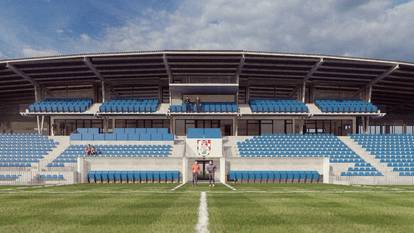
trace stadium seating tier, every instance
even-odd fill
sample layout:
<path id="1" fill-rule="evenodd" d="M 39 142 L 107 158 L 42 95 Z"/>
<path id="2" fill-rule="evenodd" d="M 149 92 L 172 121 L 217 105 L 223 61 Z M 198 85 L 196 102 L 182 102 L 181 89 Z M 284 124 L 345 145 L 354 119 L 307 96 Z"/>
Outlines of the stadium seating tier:
<path id="1" fill-rule="evenodd" d="M 114 99 L 103 103 L 100 107 L 99 111 L 105 113 L 123 113 L 146 112 L 156 112 L 160 103 L 158 99 Z"/>
<path id="2" fill-rule="evenodd" d="M 381 135 L 371 135 L 355 134 L 350 137 L 382 163 L 386 164 L 389 167 L 395 172 L 399 172 L 400 176 L 414 176 L 414 135 L 399 135 L 395 134 Z"/>
<path id="3" fill-rule="evenodd" d="M 378 111 L 378 109 L 376 106 L 369 102 L 361 100 L 315 100 L 315 104 L 322 112 L 339 113 L 374 113 Z"/>
<path id="4" fill-rule="evenodd" d="M 49 98 L 35 103 L 29 106 L 28 110 L 30 111 L 28 112 L 45 112 L 50 113 L 55 112 L 84 112 L 89 108 L 90 108 L 92 104 L 92 100 L 91 99 L 75 98 Z"/>
<path id="5" fill-rule="evenodd" d="M 250 101 L 250 107 L 252 111 L 252 112 L 261 113 L 274 113 L 278 112 L 283 113 L 305 113 L 309 111 L 307 107 L 304 103 L 297 100 L 285 99 L 255 99 Z"/>

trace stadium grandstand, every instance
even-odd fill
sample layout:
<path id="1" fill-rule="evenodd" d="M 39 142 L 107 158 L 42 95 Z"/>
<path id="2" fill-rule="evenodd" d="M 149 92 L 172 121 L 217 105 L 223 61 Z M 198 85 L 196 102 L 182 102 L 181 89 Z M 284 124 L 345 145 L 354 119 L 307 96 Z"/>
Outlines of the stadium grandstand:
<path id="1" fill-rule="evenodd" d="M 216 179 L 223 183 L 319 183 L 342 184 L 414 184 L 414 64 L 407 62 L 334 56 L 245 51 L 167 51 L 159 51 L 86 54 L 4 60 L 0 62 L 0 184 L 147 183 L 185 183 L 191 180 L 191 164 L 196 161 L 201 165 L 200 180 L 207 179 L 206 164 L 212 160 L 217 166 Z"/>

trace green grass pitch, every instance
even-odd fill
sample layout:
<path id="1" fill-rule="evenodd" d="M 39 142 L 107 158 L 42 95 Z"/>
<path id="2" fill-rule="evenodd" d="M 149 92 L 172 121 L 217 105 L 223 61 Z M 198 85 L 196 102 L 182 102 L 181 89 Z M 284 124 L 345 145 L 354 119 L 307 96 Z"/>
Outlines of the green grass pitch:
<path id="1" fill-rule="evenodd" d="M 222 185 L 211 188 L 206 185 L 195 187 L 187 185 L 172 191 L 176 184 L 94 184 L 47 187 L 32 187 L 0 186 L 0 232 L 89 232 L 93 233 L 118 232 L 195 232 L 198 216 L 198 209 L 201 191 L 207 192 L 207 197 L 209 220 L 208 228 L 210 232 L 307 232 L 321 233 L 326 232 L 374 233 L 391 232 L 414 232 L 414 187 L 408 186 L 343 186 L 312 184 L 240 184 L 233 186 L 238 190 L 234 191 Z"/>

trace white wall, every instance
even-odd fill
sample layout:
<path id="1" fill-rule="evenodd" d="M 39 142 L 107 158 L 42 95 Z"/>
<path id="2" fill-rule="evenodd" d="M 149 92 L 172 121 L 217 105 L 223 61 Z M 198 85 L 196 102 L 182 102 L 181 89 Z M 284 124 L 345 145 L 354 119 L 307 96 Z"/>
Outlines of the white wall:
<path id="1" fill-rule="evenodd" d="M 211 142 L 211 150 L 209 155 L 204 157 L 206 157 L 207 158 L 222 157 L 223 155 L 223 143 L 221 138 L 219 139 L 208 139 L 202 138 L 196 139 L 190 138 L 192 139 L 187 138 L 186 141 L 186 156 L 189 157 L 203 157 L 198 151 L 197 148 L 198 144 L 197 144 L 199 140 L 210 140 Z"/>

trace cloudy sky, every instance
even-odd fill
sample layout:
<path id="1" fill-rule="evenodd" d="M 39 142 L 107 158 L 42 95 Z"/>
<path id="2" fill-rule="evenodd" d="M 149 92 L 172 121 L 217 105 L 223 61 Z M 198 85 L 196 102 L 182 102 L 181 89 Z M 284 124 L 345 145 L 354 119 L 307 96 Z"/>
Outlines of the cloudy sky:
<path id="1" fill-rule="evenodd" d="M 247 0 L 243 1 L 235 0 L 136 0 L 0 0 L 0 59 L 91 52 L 103 52 L 172 49 L 224 49 L 326 54 L 414 61 L 414 1 L 394 0 L 308 0 L 280 0 Z"/>

